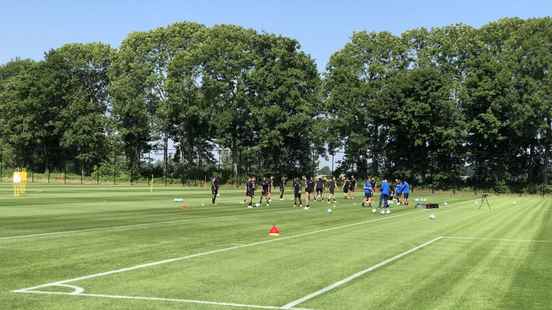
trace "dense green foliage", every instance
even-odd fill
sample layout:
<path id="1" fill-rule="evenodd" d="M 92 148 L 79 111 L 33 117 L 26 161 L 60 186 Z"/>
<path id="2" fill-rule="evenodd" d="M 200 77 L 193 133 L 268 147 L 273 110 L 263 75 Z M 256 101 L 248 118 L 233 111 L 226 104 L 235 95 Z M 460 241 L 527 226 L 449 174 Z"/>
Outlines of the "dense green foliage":
<path id="1" fill-rule="evenodd" d="M 129 175 L 131 180 L 141 177 L 204 178 L 218 172 L 225 180 L 237 179 L 247 174 L 298 175 L 315 174 L 319 157 L 344 152 L 345 156 L 338 164 L 336 174 L 375 175 L 409 178 L 414 183 L 443 188 L 464 184 L 498 189 L 535 189 L 538 184 L 547 184 L 552 140 L 552 79 L 549 72 L 552 62 L 552 18 L 522 20 L 513 18 L 500 20 L 476 29 L 462 24 L 430 29 L 413 29 L 398 36 L 385 32 L 355 32 L 347 45 L 332 56 L 322 77 L 317 71 L 314 61 L 302 51 L 297 40 L 231 25 L 205 26 L 187 21 L 143 32 L 130 33 L 117 50 L 101 43 L 69 44 L 47 52 L 43 61 L 15 60 L 0 66 L 0 167 L 26 167 L 39 172 L 68 170 L 85 175 L 102 174 Z"/>
<path id="2" fill-rule="evenodd" d="M 551 136 L 550 66 L 552 66 L 552 53 L 548 47 L 552 42 L 552 18 L 526 20 L 516 19 L 503 19 L 477 29 L 464 25 L 455 25 L 429 30 L 417 29 L 403 33 L 400 38 L 386 33 L 354 33 L 351 42 L 331 57 L 326 75 L 325 90 L 326 105 L 330 114 L 335 116 L 334 129 L 338 137 L 332 146 L 344 148 L 345 155 L 344 169 L 359 167 L 359 174 L 382 174 L 404 176 L 416 182 L 442 187 L 458 185 L 461 176 L 470 176 L 470 183 L 477 186 L 499 188 L 505 186 L 519 188 L 547 182 Z"/>

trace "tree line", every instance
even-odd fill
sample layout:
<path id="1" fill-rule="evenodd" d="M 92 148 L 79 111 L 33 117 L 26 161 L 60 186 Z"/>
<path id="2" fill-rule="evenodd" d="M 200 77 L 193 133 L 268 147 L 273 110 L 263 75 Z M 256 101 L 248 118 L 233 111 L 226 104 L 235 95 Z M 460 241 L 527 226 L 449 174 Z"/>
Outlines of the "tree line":
<path id="1" fill-rule="evenodd" d="M 314 61 L 294 39 L 231 25 L 204 26 L 196 23 L 182 22 L 144 32 L 130 33 L 117 49 L 103 43 L 69 44 L 46 52 L 43 61 L 16 59 L 0 66 L 0 166 L 23 167 L 42 172 L 68 170 L 85 175 L 96 173 L 107 175 L 126 174 L 132 180 L 152 175 L 176 178 L 202 178 L 217 173 L 227 180 L 237 180 L 248 174 L 262 174 L 295 176 L 316 174 L 320 156 L 329 157 L 341 151 L 345 154 L 333 174 L 382 175 L 408 178 L 413 183 L 445 188 L 467 185 L 505 190 L 510 189 L 524 190 L 548 183 L 549 157 L 552 140 L 552 88 L 550 73 L 552 61 L 552 18 L 527 19 L 508 18 L 476 28 L 461 24 L 429 29 L 419 28 L 396 35 L 386 32 L 355 32 L 347 44 L 331 56 L 325 72 L 318 72 Z M 149 158 L 152 152 L 159 152 L 160 158 Z"/>

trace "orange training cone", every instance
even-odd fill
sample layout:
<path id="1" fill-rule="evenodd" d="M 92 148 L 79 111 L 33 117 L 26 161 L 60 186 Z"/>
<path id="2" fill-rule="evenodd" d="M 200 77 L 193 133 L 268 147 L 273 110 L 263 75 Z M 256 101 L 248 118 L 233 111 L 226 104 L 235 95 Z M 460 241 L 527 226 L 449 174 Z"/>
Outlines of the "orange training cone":
<path id="1" fill-rule="evenodd" d="M 279 236 L 280 232 L 279 228 L 274 225 L 273 225 L 269 232 L 269 235 L 272 236 Z"/>

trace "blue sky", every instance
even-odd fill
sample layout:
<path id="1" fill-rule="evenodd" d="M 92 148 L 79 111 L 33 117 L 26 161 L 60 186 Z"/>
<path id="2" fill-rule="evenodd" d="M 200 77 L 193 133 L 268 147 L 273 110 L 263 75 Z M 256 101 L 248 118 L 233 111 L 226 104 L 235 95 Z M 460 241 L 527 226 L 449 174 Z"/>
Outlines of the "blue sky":
<path id="1" fill-rule="evenodd" d="M 285 35 L 299 40 L 304 50 L 316 60 L 320 69 L 324 68 L 331 54 L 342 47 L 349 39 L 353 31 L 365 30 L 372 31 L 388 31 L 398 34 L 410 28 L 440 26 L 456 23 L 464 23 L 474 26 L 479 26 L 502 17 L 540 17 L 552 14 L 552 0 L 515 1 L 481 0 L 450 1 L 446 0 L 419 0 L 415 1 L 381 0 L 376 1 L 282 0 L 185 1 L 153 0 L 149 1 L 69 0 L 50 1 L 46 0 L 0 0 L 0 64 L 16 57 L 41 59 L 44 51 L 71 42 L 83 42 L 102 41 L 116 47 L 129 32 L 146 30 L 178 21 L 194 21 L 207 25 L 226 23 L 236 24 L 261 31 Z"/>

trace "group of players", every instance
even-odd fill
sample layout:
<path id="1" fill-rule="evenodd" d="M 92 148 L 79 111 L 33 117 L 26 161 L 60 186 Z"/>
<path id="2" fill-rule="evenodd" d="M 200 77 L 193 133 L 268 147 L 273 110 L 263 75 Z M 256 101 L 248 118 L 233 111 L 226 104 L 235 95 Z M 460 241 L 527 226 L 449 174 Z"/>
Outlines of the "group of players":
<path id="1" fill-rule="evenodd" d="M 373 213 L 380 209 L 380 214 L 390 214 L 389 204 L 395 202 L 397 205 L 408 206 L 408 200 L 410 192 L 410 184 L 405 180 L 401 180 L 397 179 L 392 183 L 385 179 L 382 180 L 379 186 L 380 195 L 377 207 L 373 204 L 373 197 L 377 190 L 375 178 L 367 178 L 364 183 L 363 190 L 364 196 L 361 206 L 372 208 Z M 335 192 L 337 185 L 336 177 L 318 177 L 316 180 L 311 177 L 294 178 L 292 182 L 292 186 L 294 197 L 294 207 L 309 209 L 311 202 L 327 200 L 328 204 L 333 202 L 335 207 L 336 199 Z M 274 186 L 274 177 L 264 177 L 261 181 L 261 193 L 259 203 L 254 203 L 254 199 L 257 185 L 257 181 L 255 175 L 248 178 L 245 187 L 245 196 L 244 203 L 248 208 L 259 207 L 263 205 L 263 199 L 268 208 L 272 200 L 272 190 Z M 342 189 L 345 199 L 354 199 L 357 186 L 357 181 L 354 176 L 347 177 L 341 176 Z M 219 194 L 220 180 L 218 177 L 214 177 L 211 182 L 212 198 L 212 202 L 214 205 Z M 287 177 L 281 177 L 278 183 L 280 200 L 284 199 L 285 190 L 287 182 Z"/>

